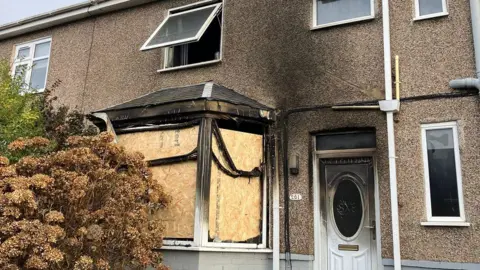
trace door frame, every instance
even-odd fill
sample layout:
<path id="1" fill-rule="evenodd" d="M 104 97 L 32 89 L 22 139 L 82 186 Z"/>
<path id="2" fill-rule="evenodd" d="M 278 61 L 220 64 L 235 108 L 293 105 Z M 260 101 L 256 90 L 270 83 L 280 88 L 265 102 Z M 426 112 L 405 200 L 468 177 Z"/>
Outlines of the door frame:
<path id="1" fill-rule="evenodd" d="M 320 164 L 320 159 L 325 158 L 342 158 L 371 157 L 373 162 L 374 180 L 373 178 L 374 186 L 375 215 L 376 237 L 373 254 L 374 253 L 376 257 L 376 261 L 372 259 L 372 265 L 376 264 L 378 270 L 382 270 L 384 269 L 381 257 L 381 238 L 380 215 L 380 206 L 379 189 L 377 167 L 376 148 L 361 149 L 333 150 L 316 151 L 316 136 L 312 136 L 312 166 L 314 198 L 313 204 L 314 216 L 314 255 L 313 270 L 326 270 L 328 257 L 326 247 L 322 247 L 322 237 L 326 237 L 326 228 L 323 223 L 320 205 L 321 201 L 320 194 L 320 172 L 319 168 Z"/>

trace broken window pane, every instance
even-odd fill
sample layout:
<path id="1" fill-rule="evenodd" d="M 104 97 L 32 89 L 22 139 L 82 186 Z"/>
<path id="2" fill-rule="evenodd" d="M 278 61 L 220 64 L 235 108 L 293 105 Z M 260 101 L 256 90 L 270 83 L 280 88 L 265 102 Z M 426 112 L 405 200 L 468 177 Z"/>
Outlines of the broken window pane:
<path id="1" fill-rule="evenodd" d="M 263 188 L 261 177 L 242 177 L 234 178 L 228 175 L 214 162 L 212 162 L 210 189 L 209 220 L 209 241 L 220 243 L 261 243 L 262 228 Z M 263 137 L 259 135 L 223 129 L 219 129 L 225 142 L 225 146 L 238 170 L 250 171 L 261 165 L 263 154 Z M 218 158 L 224 168 L 231 169 L 220 149 L 219 144 L 214 137 L 212 145 L 214 155 Z"/>

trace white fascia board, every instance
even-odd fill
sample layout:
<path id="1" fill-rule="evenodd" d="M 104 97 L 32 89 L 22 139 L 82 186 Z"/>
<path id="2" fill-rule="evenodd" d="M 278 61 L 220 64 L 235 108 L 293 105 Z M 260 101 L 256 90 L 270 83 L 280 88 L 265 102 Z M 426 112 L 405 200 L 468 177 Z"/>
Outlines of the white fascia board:
<path id="1" fill-rule="evenodd" d="M 0 27 L 0 40 L 2 40 L 27 33 L 59 25 L 79 20 L 92 16 L 103 14 L 114 11 L 128 8 L 155 1 L 156 0 L 110 0 L 112 1 L 107 1 L 96 4 L 81 4 L 77 6 L 66 7 L 65 9 L 60 9 L 50 13 L 42 14 L 9 24 Z"/>

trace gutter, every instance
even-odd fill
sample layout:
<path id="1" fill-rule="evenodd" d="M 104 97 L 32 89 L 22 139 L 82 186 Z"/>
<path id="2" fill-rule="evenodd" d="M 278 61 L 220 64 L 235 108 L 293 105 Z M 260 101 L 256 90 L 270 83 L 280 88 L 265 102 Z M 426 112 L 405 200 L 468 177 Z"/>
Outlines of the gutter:
<path id="1" fill-rule="evenodd" d="M 76 21 L 90 17 L 137 6 L 154 1 L 156 0 L 112 0 L 108 1 L 104 0 L 91 0 L 84 2 L 59 9 L 50 12 L 37 15 L 11 23 L 0 25 L 0 40 L 6 39 L 28 33 L 67 23 Z"/>
<path id="2" fill-rule="evenodd" d="M 472 31 L 474 44 L 474 48 L 476 69 L 476 78 L 468 78 L 452 80 L 449 84 L 451 88 L 458 89 L 468 89 L 475 88 L 480 91 L 480 0 L 470 0 L 471 15 L 472 27 Z"/>

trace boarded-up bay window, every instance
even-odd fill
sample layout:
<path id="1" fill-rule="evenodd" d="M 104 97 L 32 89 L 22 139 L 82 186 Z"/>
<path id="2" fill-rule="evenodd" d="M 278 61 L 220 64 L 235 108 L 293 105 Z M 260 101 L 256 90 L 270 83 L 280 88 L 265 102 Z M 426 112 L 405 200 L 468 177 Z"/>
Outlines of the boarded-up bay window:
<path id="1" fill-rule="evenodd" d="M 216 121 L 212 119 L 202 119 L 200 126 L 185 127 L 185 123 L 159 127 L 154 130 L 122 134 L 118 136 L 119 144 L 125 146 L 128 151 L 134 151 L 143 153 L 150 166 L 154 178 L 162 184 L 165 190 L 173 199 L 166 208 L 158 210 L 155 214 L 165 225 L 165 245 L 238 247 L 253 248 L 265 247 L 265 236 L 263 230 L 265 226 L 266 206 L 265 193 L 266 187 L 261 168 L 264 161 L 264 146 L 263 127 L 246 129 L 255 133 L 219 128 Z"/>
<path id="2" fill-rule="evenodd" d="M 195 161 L 188 161 L 180 163 L 151 167 L 153 178 L 158 180 L 163 186 L 165 190 L 173 198 L 167 208 L 160 210 L 156 213 L 164 223 L 165 227 L 165 238 L 170 239 L 193 240 L 194 234 L 197 162 Z M 130 151 L 140 152 L 144 155 L 146 160 L 152 160 L 165 158 L 169 158 L 175 156 L 185 155 L 197 148 L 198 126 L 183 129 L 152 131 L 132 133 L 117 136 L 119 144 L 124 146 Z"/>
<path id="3" fill-rule="evenodd" d="M 225 151 L 231 156 L 231 160 L 237 169 L 243 171 L 251 171 L 261 166 L 263 154 L 263 136 L 255 134 L 248 133 L 224 129 L 219 129 L 224 142 L 225 150 L 220 147 L 218 139 L 213 138 L 212 149 L 214 155 L 220 164 L 213 161 L 211 171 L 209 215 L 209 242 L 216 242 L 239 243 L 258 243 L 261 241 L 262 215 L 262 194 L 263 186 L 260 176 L 250 177 L 234 177 L 225 172 L 225 169 L 231 172 L 235 171 L 228 163 Z"/>

